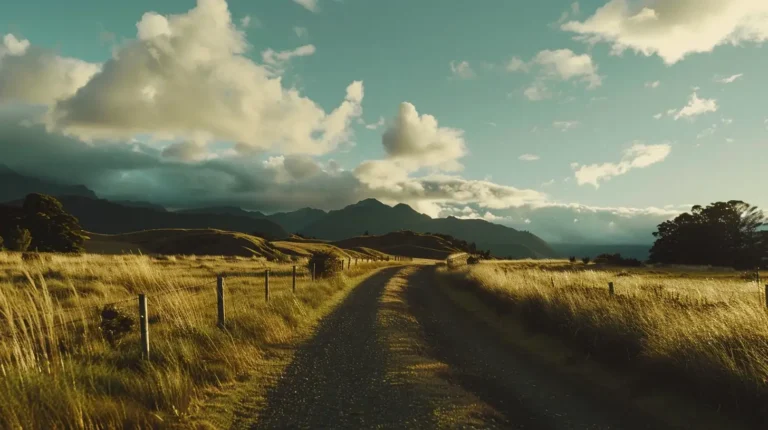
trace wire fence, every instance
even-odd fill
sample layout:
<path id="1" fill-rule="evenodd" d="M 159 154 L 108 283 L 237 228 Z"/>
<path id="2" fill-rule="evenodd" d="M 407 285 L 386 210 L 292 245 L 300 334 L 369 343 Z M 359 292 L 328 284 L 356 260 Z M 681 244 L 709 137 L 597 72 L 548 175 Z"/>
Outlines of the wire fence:
<path id="1" fill-rule="evenodd" d="M 0 341 L 33 335 L 48 341 L 61 336 L 56 329 L 98 326 L 102 332 L 126 317 L 138 323 L 143 356 L 149 358 L 149 325 L 164 319 L 171 320 L 181 312 L 188 311 L 191 306 L 198 307 L 196 320 L 203 318 L 211 318 L 211 312 L 215 308 L 215 323 L 220 327 L 226 327 L 228 317 L 234 312 L 246 312 L 252 308 L 256 300 L 268 303 L 278 297 L 290 294 L 316 280 L 314 267 L 309 264 L 248 271 L 234 271 L 222 273 L 206 281 L 169 289 L 156 290 L 113 301 L 84 306 L 53 309 L 49 308 L 44 312 L 14 315 L 14 325 L 0 328 Z M 354 266 L 385 261 L 410 261 L 410 258 L 349 258 L 338 261 L 342 270 L 349 270 Z M 201 300 L 198 296 L 205 294 L 210 295 L 210 300 Z M 189 326 L 193 321 L 176 322 Z M 132 322 L 129 329 L 136 330 Z"/>

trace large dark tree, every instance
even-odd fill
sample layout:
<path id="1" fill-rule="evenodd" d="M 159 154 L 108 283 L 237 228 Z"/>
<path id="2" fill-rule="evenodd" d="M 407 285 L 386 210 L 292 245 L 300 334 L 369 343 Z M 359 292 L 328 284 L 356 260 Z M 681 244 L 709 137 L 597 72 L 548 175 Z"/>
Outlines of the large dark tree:
<path id="1" fill-rule="evenodd" d="M 7 237 L 16 237 L 20 232 L 27 236 L 31 235 L 31 242 L 27 237 L 28 249 L 43 252 L 82 252 L 86 237 L 76 218 L 64 210 L 60 202 L 51 196 L 40 194 L 29 194 L 25 199 L 21 208 L 4 206 L 0 208 L 0 235 Z"/>
<path id="2" fill-rule="evenodd" d="M 743 268 L 756 268 L 760 263 L 762 258 L 768 256 L 768 241 L 760 229 L 767 222 L 763 212 L 745 202 L 732 200 L 727 202 L 717 202 L 704 207 L 698 205 L 693 207 L 690 213 L 684 213 L 672 220 L 663 222 L 653 234 L 656 240 L 650 252 L 650 261 L 663 263 L 709 265 Z"/>

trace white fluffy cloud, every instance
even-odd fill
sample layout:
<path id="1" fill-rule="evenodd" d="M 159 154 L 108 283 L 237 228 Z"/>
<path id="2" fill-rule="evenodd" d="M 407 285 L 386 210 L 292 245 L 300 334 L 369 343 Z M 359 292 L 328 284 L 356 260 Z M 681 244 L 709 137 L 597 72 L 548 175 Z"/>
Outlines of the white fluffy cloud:
<path id="1" fill-rule="evenodd" d="M 466 146 L 463 136 L 463 130 L 439 126 L 437 119 L 433 116 L 426 114 L 420 115 L 413 104 L 405 102 L 400 105 L 398 114 L 382 136 L 382 143 L 390 161 L 396 162 L 408 171 L 413 171 L 423 167 L 431 167 L 446 171 L 459 171 L 462 167 L 458 160 L 466 154 Z"/>
<path id="2" fill-rule="evenodd" d="M 359 81 L 351 83 L 341 104 L 329 113 L 297 90 L 284 88 L 274 68 L 294 57 L 314 54 L 315 47 L 309 44 L 290 51 L 276 52 L 269 49 L 262 54 L 266 66 L 255 63 L 243 55 L 248 48 L 244 35 L 233 23 L 225 0 L 198 0 L 197 6 L 185 14 L 165 16 L 150 12 L 144 15 L 137 25 L 138 40 L 123 44 L 104 65 L 101 72 L 95 75 L 71 97 L 56 101 L 48 117 L 49 127 L 88 139 L 125 139 L 139 134 L 177 141 L 196 140 L 236 142 L 238 150 L 247 152 L 273 150 L 286 154 L 304 154 L 315 155 L 327 153 L 351 138 L 350 122 L 362 114 L 363 84 Z"/>
<path id="3" fill-rule="evenodd" d="M 601 78 L 597 73 L 597 67 L 593 62 L 591 57 L 587 54 L 578 55 L 568 49 L 560 49 L 558 50 L 545 50 L 538 53 L 533 62 L 541 66 L 545 74 L 566 81 L 573 79 L 580 79 L 587 83 L 588 88 L 596 88 L 602 84 Z"/>
<path id="4" fill-rule="evenodd" d="M 568 49 L 561 49 L 557 50 L 541 50 L 530 62 L 525 62 L 515 56 L 505 66 L 506 70 L 512 72 L 536 72 L 536 80 L 524 90 L 523 94 L 531 101 L 537 101 L 551 98 L 552 94 L 547 85 L 547 81 L 568 81 L 577 80 L 585 83 L 588 89 L 593 89 L 602 85 L 602 78 L 598 73 L 598 68 L 589 54 L 578 55 Z"/>
<path id="5" fill-rule="evenodd" d="M 675 120 L 679 120 L 681 118 L 692 118 L 704 114 L 717 111 L 718 107 L 716 99 L 700 99 L 695 91 L 691 96 L 687 105 L 678 111 L 674 110 L 668 112 L 669 114 L 674 113 Z"/>
<path id="6" fill-rule="evenodd" d="M 613 177 L 625 174 L 634 169 L 647 167 L 665 160 L 671 151 L 671 145 L 667 144 L 647 145 L 637 142 L 635 142 L 630 148 L 626 150 L 621 161 L 617 163 L 610 163 L 586 165 L 579 165 L 575 163 L 571 166 L 576 170 L 575 177 L 579 185 L 592 184 L 595 188 L 599 188 L 600 181 L 606 181 Z"/>
<path id="7" fill-rule="evenodd" d="M 470 79 L 475 77 L 475 73 L 468 61 L 460 61 L 462 62 L 450 61 L 450 68 L 453 76 L 462 79 Z"/>
<path id="8" fill-rule="evenodd" d="M 12 34 L 6 34 L 3 38 L 0 47 L 0 103 L 14 102 L 32 104 L 51 104 L 58 100 L 72 96 L 78 89 L 82 87 L 101 69 L 101 65 L 85 62 L 77 59 L 59 56 L 51 52 L 32 46 L 28 40 L 18 39 Z"/>
<path id="9" fill-rule="evenodd" d="M 300 5 L 310 11 L 315 13 L 319 12 L 319 9 L 318 0 L 292 0 L 296 3 Z"/>
<path id="10" fill-rule="evenodd" d="M 654 89 L 659 87 L 661 83 L 659 82 L 661 81 L 654 81 L 650 82 L 646 82 L 645 84 L 645 88 L 649 88 Z"/>
<path id="11" fill-rule="evenodd" d="M 605 42 L 611 44 L 613 53 L 618 55 L 629 49 L 647 56 L 658 55 L 666 64 L 673 64 L 694 53 L 711 52 L 715 47 L 726 44 L 736 45 L 745 42 L 760 42 L 768 40 L 768 2 L 761 0 L 610 0 L 583 22 L 572 21 L 562 24 L 561 29 L 579 34 L 579 38 L 590 43 Z"/>

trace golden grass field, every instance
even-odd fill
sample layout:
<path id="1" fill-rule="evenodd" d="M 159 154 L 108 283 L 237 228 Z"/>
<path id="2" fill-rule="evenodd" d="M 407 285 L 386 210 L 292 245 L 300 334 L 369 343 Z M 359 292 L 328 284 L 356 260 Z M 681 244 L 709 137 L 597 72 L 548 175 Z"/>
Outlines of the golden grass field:
<path id="1" fill-rule="evenodd" d="M 480 299 L 487 307 L 512 316 L 530 331 L 547 334 L 564 340 L 573 348 L 612 366 L 637 370 L 652 390 L 659 383 L 669 384 L 695 394 L 716 408 L 729 407 L 756 423 L 768 417 L 768 319 L 764 291 L 768 273 L 762 272 L 760 283 L 739 272 L 717 269 L 686 267 L 625 269 L 576 264 L 557 260 L 543 261 L 523 260 L 514 262 L 489 262 L 452 269 L 441 268 L 442 279 Z M 608 282 L 615 282 L 615 296 L 609 296 Z"/>
<path id="2" fill-rule="evenodd" d="M 66 255 L 46 254 L 26 262 L 19 253 L 0 253 L 0 316 L 4 321 L 0 330 L 0 371 L 3 375 L 0 391 L 0 423 L 9 428 L 126 428 L 158 426 L 185 423 L 194 412 L 193 406 L 206 390 L 250 378 L 261 371 L 258 364 L 271 345 L 290 344 L 300 329 L 322 317 L 332 304 L 359 282 L 387 263 L 362 263 L 345 271 L 338 277 L 312 283 L 304 266 L 298 266 L 298 292 L 291 294 L 291 264 L 268 263 L 262 258 L 179 256 L 153 257 L 142 255 Z M 148 295 L 151 360 L 141 360 L 138 326 L 114 346 L 105 341 L 99 329 L 100 311 L 105 304 L 114 302 L 131 315 L 138 315 L 137 295 L 141 291 Z M 216 274 L 225 273 L 226 331 L 216 327 Z M 271 301 L 267 304 L 264 299 L 264 270 L 270 269 Z"/>

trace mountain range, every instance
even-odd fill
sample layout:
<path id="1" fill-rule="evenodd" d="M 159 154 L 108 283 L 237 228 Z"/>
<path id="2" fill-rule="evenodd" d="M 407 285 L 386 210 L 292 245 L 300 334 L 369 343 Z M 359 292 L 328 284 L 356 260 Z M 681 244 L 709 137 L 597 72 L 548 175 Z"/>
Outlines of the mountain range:
<path id="1" fill-rule="evenodd" d="M 378 235 L 405 230 L 423 233 L 436 233 L 448 235 L 475 244 L 478 250 L 490 250 L 494 256 L 517 258 L 554 258 L 563 256 L 565 250 L 575 252 L 574 246 L 557 249 L 532 233 L 477 219 L 433 218 L 418 212 L 404 204 L 389 206 L 375 199 L 367 199 L 340 209 L 327 212 L 319 209 L 305 208 L 294 211 L 269 214 L 228 206 L 198 208 L 169 211 L 160 205 L 138 201 L 112 201 L 99 198 L 93 191 L 82 185 L 66 185 L 22 175 L 0 164 L 0 202 L 19 202 L 29 193 L 38 192 L 56 196 L 67 210 L 79 219 L 84 229 L 93 233 L 114 234 L 161 228 L 211 228 L 253 234 L 272 240 L 286 238 L 292 233 L 332 241 L 338 241 L 367 234 Z"/>

